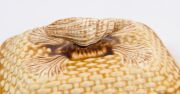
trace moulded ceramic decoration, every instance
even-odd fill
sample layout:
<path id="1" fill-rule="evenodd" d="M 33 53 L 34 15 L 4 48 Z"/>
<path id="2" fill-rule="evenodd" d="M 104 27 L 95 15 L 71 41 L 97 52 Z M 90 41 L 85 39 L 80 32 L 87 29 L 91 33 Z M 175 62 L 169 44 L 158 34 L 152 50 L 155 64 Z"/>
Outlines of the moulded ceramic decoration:
<path id="1" fill-rule="evenodd" d="M 0 94 L 180 94 L 180 69 L 173 58 L 169 53 L 152 29 L 142 23 L 121 19 L 106 19 L 84 18 L 70 18 L 58 20 L 49 25 L 33 29 L 8 39 L 1 45 L 0 50 Z"/>

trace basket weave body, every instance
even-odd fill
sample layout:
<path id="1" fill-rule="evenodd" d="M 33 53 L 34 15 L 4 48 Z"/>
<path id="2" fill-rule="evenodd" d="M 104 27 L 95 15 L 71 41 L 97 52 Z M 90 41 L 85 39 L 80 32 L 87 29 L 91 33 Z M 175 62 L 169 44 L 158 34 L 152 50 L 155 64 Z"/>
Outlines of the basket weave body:
<path id="1" fill-rule="evenodd" d="M 0 47 L 0 94 L 180 94 L 180 69 L 175 62 L 167 50 L 163 45 L 161 41 L 151 29 L 145 25 L 141 23 L 120 19 L 103 19 L 81 18 L 70 18 L 59 20 L 47 26 L 37 28 L 30 30 L 6 40 Z"/>

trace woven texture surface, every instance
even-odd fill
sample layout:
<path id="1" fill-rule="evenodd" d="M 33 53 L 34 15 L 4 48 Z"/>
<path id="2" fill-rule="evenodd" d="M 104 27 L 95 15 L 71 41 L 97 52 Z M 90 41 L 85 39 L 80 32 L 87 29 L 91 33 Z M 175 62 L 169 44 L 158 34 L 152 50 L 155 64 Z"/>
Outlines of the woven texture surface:
<path id="1" fill-rule="evenodd" d="M 145 25 L 141 23 L 120 19 L 103 19 L 79 18 L 70 18 L 59 20 L 47 26 L 37 28 L 30 30 L 6 40 L 0 47 L 0 94 L 180 94 L 180 68 L 176 65 L 175 61 L 164 46 L 161 41 L 151 29 Z M 91 50 L 91 44 L 95 46 L 100 40 L 100 43 L 96 46 L 101 45 L 101 39 L 105 39 L 105 45 L 103 40 L 102 44 L 108 47 L 107 45 L 111 45 L 113 53 L 101 56 L 108 51 L 107 49 Z M 72 52 L 64 52 L 63 48 L 65 44 L 73 46 L 72 43 L 82 46 L 86 48 L 76 48 L 80 50 L 76 51 L 72 50 Z M 61 44 L 54 52 L 51 46 Z M 70 58 L 60 53 L 72 53 Z M 108 41 L 109 37 L 106 40 L 106 35 L 111 36 L 109 43 Z M 77 52 L 81 50 L 85 51 L 86 52 Z M 117 42 L 113 40 L 119 40 Z"/>

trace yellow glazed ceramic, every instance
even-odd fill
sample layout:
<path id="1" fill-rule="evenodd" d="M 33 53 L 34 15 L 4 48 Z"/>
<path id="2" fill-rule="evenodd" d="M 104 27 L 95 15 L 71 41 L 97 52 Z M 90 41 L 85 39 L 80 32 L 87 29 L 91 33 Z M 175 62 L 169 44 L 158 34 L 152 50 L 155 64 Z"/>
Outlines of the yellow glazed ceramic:
<path id="1" fill-rule="evenodd" d="M 59 20 L 49 25 L 30 30 L 6 40 L 0 47 L 0 94 L 180 94 L 180 69 L 176 64 L 174 60 L 169 53 L 160 40 L 153 31 L 153 30 L 141 23 L 122 19 L 105 19 L 83 18 L 68 18 Z"/>

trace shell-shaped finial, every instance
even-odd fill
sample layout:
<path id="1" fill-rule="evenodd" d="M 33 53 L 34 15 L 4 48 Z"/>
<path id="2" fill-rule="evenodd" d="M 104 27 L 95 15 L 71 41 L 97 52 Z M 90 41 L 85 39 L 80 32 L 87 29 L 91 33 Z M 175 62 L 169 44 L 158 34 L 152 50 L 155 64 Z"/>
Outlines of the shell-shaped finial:
<path id="1" fill-rule="evenodd" d="M 111 34 L 114 28 L 114 22 L 111 20 L 106 19 L 102 19 L 86 18 L 69 18 L 65 19 L 59 20 L 47 26 L 45 30 L 48 36 L 59 38 L 63 38 L 73 42 L 78 45 L 83 46 L 87 46 L 91 44 L 95 43 L 101 39 L 109 34 Z"/>

